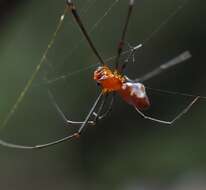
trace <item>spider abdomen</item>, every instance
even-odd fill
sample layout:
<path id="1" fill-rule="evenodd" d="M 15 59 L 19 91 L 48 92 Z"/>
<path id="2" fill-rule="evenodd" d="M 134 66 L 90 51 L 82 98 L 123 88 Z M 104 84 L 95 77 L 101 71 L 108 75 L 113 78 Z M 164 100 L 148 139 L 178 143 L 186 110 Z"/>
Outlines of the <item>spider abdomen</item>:
<path id="1" fill-rule="evenodd" d="M 123 101 L 124 100 L 129 104 L 139 109 L 145 109 L 149 107 L 150 105 L 150 103 L 143 84 L 135 82 L 124 82 L 121 89 L 116 92 L 122 97 Z"/>

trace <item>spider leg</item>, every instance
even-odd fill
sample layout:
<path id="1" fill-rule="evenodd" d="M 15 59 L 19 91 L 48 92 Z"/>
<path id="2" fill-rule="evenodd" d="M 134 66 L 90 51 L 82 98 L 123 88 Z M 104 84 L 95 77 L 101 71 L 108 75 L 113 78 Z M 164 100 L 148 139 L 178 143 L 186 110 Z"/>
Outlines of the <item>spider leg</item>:
<path id="1" fill-rule="evenodd" d="M 44 148 L 58 144 L 66 141 L 74 139 L 80 137 L 80 135 L 84 127 L 87 125 L 90 118 L 95 109 L 102 97 L 104 93 L 102 91 L 98 96 L 89 112 L 86 118 L 77 132 L 74 133 L 70 135 L 48 143 L 33 146 L 29 146 L 14 144 L 9 142 L 3 141 L 5 140 L 0 140 L 0 145 L 11 148 L 20 149 L 39 149 Z"/>
<path id="2" fill-rule="evenodd" d="M 122 35 L 120 41 L 118 45 L 117 54 L 115 61 L 115 69 L 118 70 L 119 68 L 118 69 L 119 65 L 119 62 L 120 56 L 122 52 L 125 40 L 126 34 L 127 31 L 130 18 L 134 4 L 134 0 L 130 0 L 129 3 L 129 7 L 128 12 L 125 23 L 122 33 Z M 122 70 L 122 69 L 123 68 L 119 69 Z"/>
<path id="3" fill-rule="evenodd" d="M 108 97 L 108 94 L 106 94 L 103 98 L 101 102 L 97 112 L 93 112 L 93 114 L 92 114 L 94 117 L 93 122 L 94 120 L 95 125 L 97 121 L 100 120 L 101 114 L 100 116 L 102 109 L 103 111 L 104 106 L 107 101 Z"/>
<path id="4" fill-rule="evenodd" d="M 83 34 L 87 41 L 90 47 L 95 55 L 99 60 L 102 65 L 104 65 L 104 62 L 101 56 L 97 50 L 88 34 L 88 33 L 85 27 L 84 26 L 82 21 L 72 0 L 66 0 L 67 6 L 68 8 L 71 12 L 75 20 Z"/>
<path id="5" fill-rule="evenodd" d="M 79 135 L 80 136 L 82 132 L 85 127 L 85 125 L 86 127 L 88 123 L 90 118 L 94 111 L 97 105 L 101 99 L 101 98 L 104 94 L 104 92 L 102 91 L 93 105 L 84 121 L 81 125 L 77 133 L 77 135 Z"/>
<path id="6" fill-rule="evenodd" d="M 75 121 L 68 119 L 64 113 L 55 100 L 53 95 L 50 90 L 48 90 L 48 94 L 51 101 L 51 102 L 64 122 L 70 126 L 70 125 L 74 126 L 78 126 L 84 123 L 84 121 Z M 99 120 L 99 115 L 102 109 L 104 104 L 105 104 L 105 99 L 106 98 L 102 99 L 101 103 L 96 114 L 96 112 L 93 112 L 94 117 L 95 116 L 94 120 L 92 120 L 88 121 L 88 125 L 94 126 L 95 125 L 97 120 Z"/>
<path id="7" fill-rule="evenodd" d="M 113 91 L 112 96 L 110 102 L 106 111 L 97 117 L 97 120 L 101 120 L 105 118 L 111 113 L 113 105 L 115 98 L 116 93 L 114 92 Z M 94 114 L 96 115 L 95 111 Z"/>
<path id="8" fill-rule="evenodd" d="M 150 72 L 146 74 L 139 78 L 135 79 L 134 78 L 134 82 L 143 82 L 148 80 L 160 74 L 168 69 L 181 63 L 187 60 L 192 57 L 192 56 L 189 51 L 185 51 L 183 52 L 169 61 L 161 65 Z"/>
<path id="9" fill-rule="evenodd" d="M 135 108 L 138 113 L 145 119 L 146 119 L 156 122 L 164 124 L 171 125 L 175 122 L 190 110 L 190 109 L 197 101 L 200 97 L 199 96 L 195 97 L 192 101 L 192 102 L 189 103 L 176 117 L 170 121 L 161 120 L 157 118 L 151 117 L 146 115 L 141 111 L 137 108 Z"/>

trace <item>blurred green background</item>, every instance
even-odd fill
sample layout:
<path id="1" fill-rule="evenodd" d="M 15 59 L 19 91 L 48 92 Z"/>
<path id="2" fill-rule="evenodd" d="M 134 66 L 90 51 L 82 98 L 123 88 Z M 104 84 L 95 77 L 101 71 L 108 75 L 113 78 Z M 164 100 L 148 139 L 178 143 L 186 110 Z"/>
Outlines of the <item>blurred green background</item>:
<path id="1" fill-rule="evenodd" d="M 171 127 L 145 120 L 140 117 L 131 106 L 130 106 L 117 97 L 112 114 L 106 119 L 93 128 L 89 128 L 79 141 L 69 142 L 45 149 L 34 151 L 15 150 L 0 147 L 0 188 L 5 190 L 36 189 L 74 189 L 79 190 L 83 189 L 142 190 L 177 190 L 190 189 L 201 190 L 206 188 L 206 154 L 205 150 L 206 134 L 206 100 L 201 100 L 184 116 Z M 48 142 L 71 133 L 75 129 L 67 127 L 51 104 L 47 94 L 47 87 L 51 89 L 58 103 L 68 117 L 77 120 L 84 119 L 97 95 L 98 89 L 92 78 L 94 68 L 77 74 L 49 85 L 42 85 L 46 74 L 50 79 L 87 67 L 98 62 L 84 40 L 80 43 L 82 36 L 72 17 L 68 14 L 51 50 L 48 55 L 48 62 L 39 73 L 32 86 L 22 103 L 5 128 L 1 130 L 1 138 L 15 143 L 32 145 Z M 0 121 L 4 119 L 40 60 L 43 52 L 47 45 L 65 7 L 65 1 L 61 0 L 27 1 L 23 0 L 17 1 L 1 0 L 0 5 L 0 84 L 1 88 L 0 99 Z M 146 82 L 147 86 L 158 88 L 206 96 L 205 83 L 205 30 L 206 6 L 205 2 L 196 0 L 189 0 L 181 11 L 164 27 L 141 49 L 135 53 L 135 63 L 130 63 L 126 71 L 127 75 L 132 78 L 138 77 L 167 61 L 185 50 L 189 50 L 193 56 L 190 60 Z M 106 12 L 110 7 L 110 10 L 92 32 L 91 37 L 97 48 L 105 59 L 116 54 L 116 48 L 127 11 L 128 0 L 115 1 L 111 0 L 76 0 L 75 2 L 87 29 L 91 30 L 94 25 Z M 131 45 L 137 45 L 146 39 L 165 20 L 167 16 L 181 4 L 182 0 L 136 0 L 127 36 L 127 42 Z M 151 115 L 170 121 L 192 99 L 183 97 L 156 93 L 147 91 L 152 103 L 151 109 L 146 111 Z"/>

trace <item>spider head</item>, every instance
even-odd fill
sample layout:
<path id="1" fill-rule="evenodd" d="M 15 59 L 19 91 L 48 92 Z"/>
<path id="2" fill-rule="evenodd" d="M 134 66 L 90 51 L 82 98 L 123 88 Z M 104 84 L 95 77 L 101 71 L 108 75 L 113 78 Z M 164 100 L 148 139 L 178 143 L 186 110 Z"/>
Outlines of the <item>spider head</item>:
<path id="1" fill-rule="evenodd" d="M 100 66 L 94 71 L 94 75 L 93 79 L 102 87 L 104 91 L 108 92 L 115 91 L 119 90 L 122 86 L 124 79 L 124 77 L 123 77 L 116 72 L 113 72 L 109 67 L 105 66 Z"/>
<path id="2" fill-rule="evenodd" d="M 108 79 L 110 76 L 111 78 L 112 72 L 107 66 L 99 66 L 94 72 L 94 79 L 97 83 L 101 83 L 101 81 Z"/>

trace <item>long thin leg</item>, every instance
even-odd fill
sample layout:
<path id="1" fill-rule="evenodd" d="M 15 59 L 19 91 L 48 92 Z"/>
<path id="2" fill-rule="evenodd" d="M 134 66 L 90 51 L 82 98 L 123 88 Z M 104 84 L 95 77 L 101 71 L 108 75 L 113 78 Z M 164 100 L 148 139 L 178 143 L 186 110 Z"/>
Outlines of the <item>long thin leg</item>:
<path id="1" fill-rule="evenodd" d="M 170 68 L 187 60 L 192 57 L 192 56 L 189 51 L 184 51 L 184 52 L 172 59 L 164 64 L 161 65 L 150 72 L 146 74 L 141 77 L 134 80 L 136 82 L 145 82 L 145 81 L 150 79 L 156 76 Z"/>
<path id="2" fill-rule="evenodd" d="M 104 96 L 101 102 L 97 112 L 93 112 L 94 118 L 95 119 L 93 119 L 89 121 L 88 120 L 88 125 L 94 126 L 98 120 L 100 120 L 106 117 L 106 112 L 110 112 L 111 110 L 111 108 L 113 104 L 113 96 L 112 99 L 108 108 L 107 111 L 102 114 L 101 113 L 102 110 L 107 100 L 107 98 L 108 94 Z M 64 113 L 55 100 L 53 95 L 50 90 L 48 90 L 48 94 L 51 101 L 51 102 L 57 111 L 60 116 L 67 125 L 68 126 L 79 126 L 84 123 L 82 122 L 84 121 L 77 121 L 69 120 Z"/>
<path id="3" fill-rule="evenodd" d="M 115 62 L 115 69 L 118 70 L 119 70 L 119 62 L 120 56 L 122 52 L 124 46 L 125 36 L 126 38 L 126 33 L 127 31 L 130 18 L 134 4 L 134 0 L 130 0 L 129 2 L 129 6 L 128 13 L 127 15 L 125 24 L 123 30 L 122 35 L 120 41 L 118 45 L 117 54 Z"/>
<path id="4" fill-rule="evenodd" d="M 91 48 L 96 57 L 97 57 L 102 65 L 104 65 L 104 62 L 102 58 L 97 50 L 94 45 L 91 39 L 88 34 L 88 33 L 83 24 L 81 20 L 74 4 L 72 1 L 73 0 L 67 0 L 66 2 L 68 7 L 72 14 L 74 18 L 82 32 L 86 39 L 89 44 L 89 45 Z"/>
<path id="5" fill-rule="evenodd" d="M 92 114 L 94 117 L 93 122 L 95 123 L 99 120 L 101 120 L 100 116 L 101 118 L 101 115 L 100 115 L 107 101 L 109 93 L 108 95 L 107 93 L 104 97 L 104 100 L 103 98 L 97 111 L 98 112 L 93 112 L 93 114 Z"/>
<path id="6" fill-rule="evenodd" d="M 200 97 L 199 96 L 195 98 L 194 98 L 192 102 L 184 109 L 173 119 L 170 121 L 161 120 L 156 118 L 152 117 L 146 115 L 138 109 L 136 108 L 135 108 L 138 113 L 145 119 L 152 120 L 152 121 L 164 124 L 171 125 L 177 120 L 183 116 L 183 115 L 187 113 L 192 106 L 193 105 L 195 104 Z"/>
<path id="7" fill-rule="evenodd" d="M 191 107 L 196 103 L 198 99 L 206 99 L 206 97 L 193 95 L 184 93 L 175 92 L 166 90 L 156 89 L 148 87 L 145 87 L 148 89 L 159 92 L 160 93 L 165 93 L 169 94 L 178 95 L 189 97 L 194 97 L 193 101 L 182 111 L 176 116 L 173 120 L 169 121 L 162 120 L 145 115 L 144 113 L 139 110 L 140 109 L 135 108 L 138 113 L 143 117 L 146 119 L 154 121 L 159 123 L 171 125 L 172 124 L 177 120 L 183 116 L 181 115 L 183 115 L 188 112 Z M 191 58 L 191 55 L 189 51 L 186 51 L 182 53 L 168 62 L 159 66 L 159 67 L 150 72 L 143 76 L 139 78 L 134 80 L 135 82 L 143 82 L 152 78 L 160 74 L 166 70 L 170 68 Z M 129 78 L 128 80 L 130 80 Z"/>
<path id="8" fill-rule="evenodd" d="M 103 92 L 101 92 L 95 101 L 89 113 L 86 118 L 77 132 L 63 138 L 57 139 L 59 140 L 54 141 L 44 144 L 32 146 L 19 145 L 8 142 L 1 140 L 0 141 L 0 145 L 11 148 L 20 149 L 39 149 L 44 148 L 58 144 L 66 141 L 74 139 L 79 137 L 82 130 L 88 123 L 89 120 L 97 105 L 101 99 L 103 95 Z"/>
<path id="9" fill-rule="evenodd" d="M 107 110 L 96 118 L 99 120 L 101 120 L 107 117 L 109 113 L 110 114 L 111 113 L 113 105 L 115 98 L 116 93 L 114 92 L 113 91 L 112 97 L 108 106 Z"/>
<path id="10" fill-rule="evenodd" d="M 82 121 L 76 121 L 70 120 L 66 117 L 64 113 L 55 100 L 53 95 L 52 94 L 50 90 L 48 90 L 48 94 L 51 101 L 51 102 L 56 109 L 61 118 L 63 119 L 66 124 L 70 125 L 74 125 L 78 126 L 82 124 L 84 122 Z M 93 125 L 95 124 L 94 121 L 89 121 L 88 123 L 89 125 Z"/>
<path id="11" fill-rule="evenodd" d="M 87 126 L 88 123 L 90 118 L 94 111 L 101 98 L 104 94 L 104 92 L 102 91 L 97 99 L 93 105 L 84 121 L 80 127 L 77 133 L 77 136 L 81 135 L 82 132 L 85 126 Z"/>

